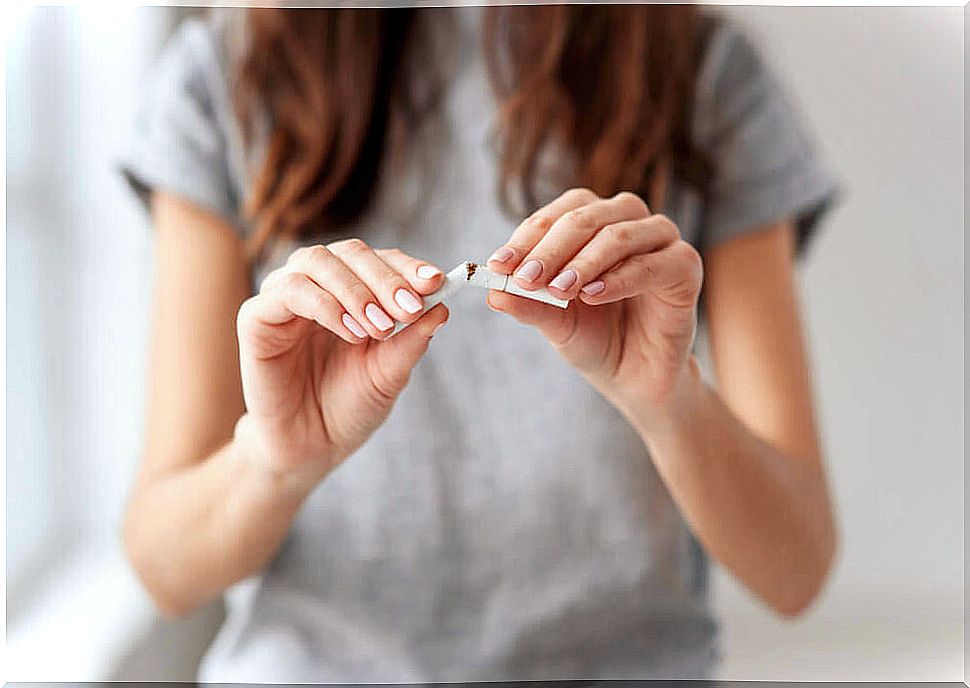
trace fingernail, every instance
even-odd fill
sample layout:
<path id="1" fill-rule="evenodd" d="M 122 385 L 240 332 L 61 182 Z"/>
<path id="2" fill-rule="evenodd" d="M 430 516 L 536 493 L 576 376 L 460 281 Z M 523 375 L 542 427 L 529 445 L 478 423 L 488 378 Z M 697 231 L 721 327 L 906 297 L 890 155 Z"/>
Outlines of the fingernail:
<path id="1" fill-rule="evenodd" d="M 442 273 L 439 269 L 430 265 L 421 265 L 416 272 L 417 276 L 422 279 L 432 279 Z"/>
<path id="2" fill-rule="evenodd" d="M 345 326 L 350 331 L 359 338 L 366 338 L 367 334 L 357 321 L 353 319 L 350 315 L 345 313 L 342 317 L 342 321 Z"/>
<path id="3" fill-rule="evenodd" d="M 549 286 L 562 290 L 568 290 L 577 281 L 578 277 L 577 273 L 571 269 L 567 269 L 562 272 L 549 283 Z"/>
<path id="4" fill-rule="evenodd" d="M 374 304 L 370 303 L 365 308 L 365 314 L 369 321 L 379 330 L 384 331 L 391 329 L 393 326 L 393 321 L 384 311 Z"/>
<path id="5" fill-rule="evenodd" d="M 394 295 L 395 302 L 403 309 L 410 314 L 418 313 L 423 307 L 421 302 L 411 293 L 404 289 L 399 289 Z"/>
<path id="6" fill-rule="evenodd" d="M 517 277 L 518 277 L 527 281 L 532 281 L 539 277 L 542 271 L 542 266 L 540 262 L 536 260 L 529 260 L 517 271 Z"/>
<path id="7" fill-rule="evenodd" d="M 493 261 L 501 263 L 505 263 L 514 256 L 514 252 L 511 248 L 503 246 L 496 250 L 489 259 L 489 261 Z"/>
<path id="8" fill-rule="evenodd" d="M 582 287 L 581 291 L 585 294 L 591 296 L 598 294 L 605 290 L 606 286 L 602 280 L 597 280 Z"/>

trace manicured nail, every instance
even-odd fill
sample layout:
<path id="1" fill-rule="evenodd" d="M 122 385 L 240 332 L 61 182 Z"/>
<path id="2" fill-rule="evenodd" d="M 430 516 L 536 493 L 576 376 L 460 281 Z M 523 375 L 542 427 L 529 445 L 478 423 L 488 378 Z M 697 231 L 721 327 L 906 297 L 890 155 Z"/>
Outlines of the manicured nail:
<path id="1" fill-rule="evenodd" d="M 393 326 L 393 321 L 384 311 L 374 304 L 370 303 L 365 308 L 365 314 L 369 321 L 379 330 L 384 331 L 391 329 Z"/>
<path id="2" fill-rule="evenodd" d="M 342 321 L 345 326 L 350 331 L 359 338 L 366 338 L 367 334 L 357 321 L 353 319 L 350 315 L 345 313 L 342 317 Z"/>
<path id="3" fill-rule="evenodd" d="M 400 289 L 395 292 L 394 297 L 395 302 L 403 309 L 410 314 L 418 313 L 422 308 L 422 304 L 415 296 L 405 289 Z"/>
<path id="4" fill-rule="evenodd" d="M 579 277 L 573 269 L 567 269 L 562 272 L 549 283 L 549 286 L 561 290 L 567 290 L 572 287 Z"/>
<path id="5" fill-rule="evenodd" d="M 581 290 L 585 295 L 593 296 L 600 293 L 605 290 L 606 286 L 602 280 L 598 280 L 583 286 Z"/>
<path id="6" fill-rule="evenodd" d="M 416 272 L 417 276 L 422 279 L 432 279 L 442 273 L 439 269 L 430 265 L 421 265 Z"/>
<path id="7" fill-rule="evenodd" d="M 510 247 L 503 246 L 496 250 L 489 259 L 489 261 L 493 261 L 501 263 L 504 263 L 511 259 L 514 255 L 514 251 Z"/>
<path id="8" fill-rule="evenodd" d="M 516 276 L 530 282 L 538 278 L 542 271 L 542 266 L 540 262 L 536 260 L 528 260 L 518 271 Z"/>

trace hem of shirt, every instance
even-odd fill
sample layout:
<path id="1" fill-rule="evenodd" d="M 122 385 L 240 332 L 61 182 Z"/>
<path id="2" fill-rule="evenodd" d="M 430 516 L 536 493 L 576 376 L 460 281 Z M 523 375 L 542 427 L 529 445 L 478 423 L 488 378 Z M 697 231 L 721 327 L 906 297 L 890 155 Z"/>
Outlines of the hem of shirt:
<path id="1" fill-rule="evenodd" d="M 160 172 L 150 164 L 131 159 L 126 159 L 119 162 L 118 169 L 125 181 L 135 194 L 146 212 L 150 212 L 151 194 L 156 191 L 164 191 L 191 203 L 206 211 L 216 215 L 227 222 L 239 235 L 245 236 L 246 232 L 233 208 L 225 191 L 212 184 L 200 183 L 190 184 L 174 179 L 171 174 Z M 204 171 L 185 169 L 178 176 L 184 179 L 205 179 Z"/>
<path id="2" fill-rule="evenodd" d="M 813 163 L 812 170 L 772 176 L 770 182 L 751 185 L 747 189 L 722 192 L 717 194 L 731 199 L 716 214 L 709 217 L 702 233 L 702 250 L 708 250 L 722 243 L 777 222 L 789 219 L 795 222 L 796 234 L 796 255 L 803 258 L 807 251 L 823 217 L 832 209 L 843 193 L 842 184 L 835 178 L 819 170 Z"/>

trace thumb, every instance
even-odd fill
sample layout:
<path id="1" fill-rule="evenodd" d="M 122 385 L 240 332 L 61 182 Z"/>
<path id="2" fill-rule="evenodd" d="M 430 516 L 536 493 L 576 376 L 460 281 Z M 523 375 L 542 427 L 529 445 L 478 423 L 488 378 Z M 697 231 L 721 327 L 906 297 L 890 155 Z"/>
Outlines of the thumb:
<path id="1" fill-rule="evenodd" d="M 550 342 L 557 344 L 566 340 L 574 330 L 577 313 L 576 305 L 571 305 L 565 309 L 498 291 L 490 290 L 487 299 L 488 306 L 496 311 L 508 314 L 524 324 L 536 327 Z"/>
<path id="2" fill-rule="evenodd" d="M 429 310 L 416 321 L 391 338 L 372 345 L 373 364 L 371 368 L 371 376 L 373 384 L 382 395 L 394 399 L 407 384 L 411 371 L 427 350 L 431 339 L 449 318 L 449 312 L 445 304 L 439 304 Z"/>

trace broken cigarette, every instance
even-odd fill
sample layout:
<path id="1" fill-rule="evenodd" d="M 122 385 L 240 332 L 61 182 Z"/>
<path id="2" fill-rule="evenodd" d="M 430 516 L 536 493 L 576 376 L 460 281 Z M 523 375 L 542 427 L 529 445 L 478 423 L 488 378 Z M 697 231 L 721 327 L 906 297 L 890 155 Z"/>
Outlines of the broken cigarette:
<path id="1" fill-rule="evenodd" d="M 544 288 L 533 291 L 523 289 L 517 285 L 511 276 L 498 274 L 481 265 L 471 262 L 462 262 L 446 274 L 444 283 L 436 292 L 424 297 L 424 306 L 422 313 L 449 298 L 464 287 L 470 285 L 480 288 L 497 290 L 563 308 L 568 307 L 569 301 L 557 298 Z M 405 328 L 409 324 L 398 322 L 390 336 Z"/>
<path id="2" fill-rule="evenodd" d="M 544 288 L 532 291 L 521 288 L 514 280 L 511 275 L 502 275 L 494 272 L 483 266 L 466 261 L 466 278 L 469 283 L 482 288 L 497 290 L 535 300 L 562 308 L 567 308 L 569 301 L 557 298 Z"/>

